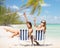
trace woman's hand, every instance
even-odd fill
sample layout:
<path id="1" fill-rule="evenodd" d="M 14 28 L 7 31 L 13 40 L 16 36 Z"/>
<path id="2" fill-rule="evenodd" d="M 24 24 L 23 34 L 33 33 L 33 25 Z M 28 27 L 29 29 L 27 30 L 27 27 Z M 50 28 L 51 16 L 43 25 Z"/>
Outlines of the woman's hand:
<path id="1" fill-rule="evenodd" d="M 26 13 L 24 12 L 23 16 L 24 14 L 24 17 L 26 17 Z"/>
<path id="2" fill-rule="evenodd" d="M 24 14 L 23 14 L 25 18 L 26 22 L 28 21 L 25 11 Z"/>
<path id="3" fill-rule="evenodd" d="M 36 16 L 34 19 L 34 22 L 36 22 Z"/>
<path id="4" fill-rule="evenodd" d="M 34 26 L 37 27 L 36 24 L 36 16 L 34 19 Z"/>

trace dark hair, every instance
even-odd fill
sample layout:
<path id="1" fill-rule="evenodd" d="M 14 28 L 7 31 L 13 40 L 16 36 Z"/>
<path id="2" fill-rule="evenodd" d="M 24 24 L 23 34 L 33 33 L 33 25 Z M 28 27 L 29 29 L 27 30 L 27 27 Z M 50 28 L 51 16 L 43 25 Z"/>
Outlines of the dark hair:
<path id="1" fill-rule="evenodd" d="M 32 28 L 32 23 L 28 21 L 27 23 L 31 26 L 29 27 Z"/>

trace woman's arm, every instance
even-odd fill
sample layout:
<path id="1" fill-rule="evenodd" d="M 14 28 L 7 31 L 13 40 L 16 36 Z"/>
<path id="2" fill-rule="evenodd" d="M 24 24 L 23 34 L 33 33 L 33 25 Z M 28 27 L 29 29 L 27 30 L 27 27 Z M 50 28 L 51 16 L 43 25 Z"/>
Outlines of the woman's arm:
<path id="1" fill-rule="evenodd" d="M 27 23 L 28 21 L 28 20 L 26 16 L 26 13 L 24 11 L 24 16 Z"/>
<path id="2" fill-rule="evenodd" d="M 37 27 L 36 24 L 36 18 L 34 18 L 34 26 Z"/>

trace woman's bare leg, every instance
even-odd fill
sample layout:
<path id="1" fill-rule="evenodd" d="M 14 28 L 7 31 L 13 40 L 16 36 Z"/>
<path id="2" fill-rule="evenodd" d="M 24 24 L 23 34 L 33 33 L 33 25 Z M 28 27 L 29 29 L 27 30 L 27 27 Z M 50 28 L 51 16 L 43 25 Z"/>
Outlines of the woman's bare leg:
<path id="1" fill-rule="evenodd" d="M 14 34 L 10 37 L 14 38 L 12 37 L 19 35 L 19 31 L 17 30 L 16 30 L 9 28 L 4 28 L 5 30 L 10 32 Z"/>
<path id="2" fill-rule="evenodd" d="M 34 37 L 34 42 L 38 45 L 40 45 L 39 42 L 38 43 Z"/>
<path id="3" fill-rule="evenodd" d="M 34 41 L 37 45 L 40 45 L 39 42 L 37 42 L 35 38 L 34 39 L 33 35 L 31 35 L 31 39 L 32 45 Z"/>
<path id="4" fill-rule="evenodd" d="M 13 33 L 14 34 L 10 37 L 13 38 L 15 36 L 19 35 L 19 32 L 17 32 Z"/>
<path id="5" fill-rule="evenodd" d="M 4 28 L 7 32 L 10 31 L 8 32 L 15 33 L 15 30 L 10 28 Z"/>
<path id="6" fill-rule="evenodd" d="M 31 41 L 33 45 L 33 35 L 31 35 Z"/>

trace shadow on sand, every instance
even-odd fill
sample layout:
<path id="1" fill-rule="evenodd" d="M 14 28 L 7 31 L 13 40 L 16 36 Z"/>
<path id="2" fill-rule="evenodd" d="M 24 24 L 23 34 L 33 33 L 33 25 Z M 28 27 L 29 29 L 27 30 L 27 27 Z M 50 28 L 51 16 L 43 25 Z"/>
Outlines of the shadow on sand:
<path id="1" fill-rule="evenodd" d="M 33 45 L 27 44 L 26 45 L 20 44 L 20 46 L 52 46 L 52 44 L 42 44 L 38 45 L 34 44 Z"/>

